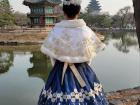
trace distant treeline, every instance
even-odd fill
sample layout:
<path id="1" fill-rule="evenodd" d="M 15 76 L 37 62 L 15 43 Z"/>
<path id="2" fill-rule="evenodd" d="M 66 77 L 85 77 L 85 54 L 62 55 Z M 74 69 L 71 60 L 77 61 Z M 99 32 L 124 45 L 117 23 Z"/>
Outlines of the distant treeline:
<path id="1" fill-rule="evenodd" d="M 16 25 L 21 26 L 28 25 L 29 20 L 28 19 L 26 15 L 26 14 L 21 13 L 17 12 L 14 12 L 11 6 L 10 5 L 9 1 L 7 0 L 0 0 L 0 27 L 7 26 L 11 26 Z"/>
<path id="2" fill-rule="evenodd" d="M 110 14 L 106 12 L 106 13 L 101 12 L 102 8 L 100 5 L 99 1 L 95 0 L 91 0 L 91 1 L 85 10 L 85 12 L 82 12 L 80 16 L 80 18 L 83 18 L 89 26 L 103 28 L 111 28 L 109 27 L 116 28 L 135 28 L 135 23 L 133 13 L 131 12 L 131 8 L 130 6 L 126 6 L 126 7 L 120 9 L 115 15 L 111 16 Z"/>

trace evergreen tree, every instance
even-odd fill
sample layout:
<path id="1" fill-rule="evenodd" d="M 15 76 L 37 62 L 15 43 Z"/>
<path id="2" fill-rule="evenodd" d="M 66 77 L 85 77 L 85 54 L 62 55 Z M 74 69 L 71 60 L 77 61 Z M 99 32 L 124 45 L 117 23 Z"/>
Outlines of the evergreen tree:
<path id="1" fill-rule="evenodd" d="M 91 0 L 87 8 L 87 12 L 89 13 L 96 12 L 100 12 L 101 11 L 101 7 L 99 1 L 95 0 Z"/>
<path id="2" fill-rule="evenodd" d="M 14 16 L 12 12 L 12 9 L 8 0 L 0 0 L 0 27 L 7 25 L 12 25 L 14 22 Z"/>

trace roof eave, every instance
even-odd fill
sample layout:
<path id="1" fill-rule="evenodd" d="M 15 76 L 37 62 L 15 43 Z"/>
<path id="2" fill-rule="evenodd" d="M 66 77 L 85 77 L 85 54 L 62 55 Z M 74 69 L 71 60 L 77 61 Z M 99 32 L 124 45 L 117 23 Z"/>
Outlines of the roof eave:
<path id="1" fill-rule="evenodd" d="M 26 1 L 23 1 L 23 4 L 27 6 L 34 4 L 44 4 L 57 5 L 61 4 L 61 2 L 55 3 L 47 1 L 34 2 L 34 3 Z"/>

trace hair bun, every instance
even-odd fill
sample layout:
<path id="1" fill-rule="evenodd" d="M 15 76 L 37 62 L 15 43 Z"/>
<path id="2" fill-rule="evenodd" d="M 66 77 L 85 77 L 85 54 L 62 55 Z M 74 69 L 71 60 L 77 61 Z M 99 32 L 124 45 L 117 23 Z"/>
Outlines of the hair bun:
<path id="1" fill-rule="evenodd" d="M 63 4 L 66 5 L 74 4 L 75 5 L 81 5 L 82 1 L 83 0 L 63 0 Z"/>

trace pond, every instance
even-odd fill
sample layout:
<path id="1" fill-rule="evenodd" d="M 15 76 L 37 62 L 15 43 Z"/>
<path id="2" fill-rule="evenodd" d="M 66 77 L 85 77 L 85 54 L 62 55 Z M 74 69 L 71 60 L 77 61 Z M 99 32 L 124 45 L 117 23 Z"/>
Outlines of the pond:
<path id="1" fill-rule="evenodd" d="M 19 46 L 0 46 L 0 105 L 36 105 L 38 100 L 38 99 L 41 89 L 45 83 L 51 70 L 51 63 L 48 57 L 42 54 L 39 50 L 40 46 L 34 45 L 21 45 Z M 136 34 L 134 33 L 128 33 L 124 32 L 122 33 L 105 33 L 105 38 L 104 42 L 107 44 L 106 49 L 98 53 L 98 54 L 93 60 L 91 65 L 103 85 L 106 92 L 123 89 L 136 87 L 140 85 L 140 55 Z"/>

